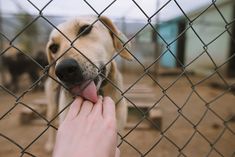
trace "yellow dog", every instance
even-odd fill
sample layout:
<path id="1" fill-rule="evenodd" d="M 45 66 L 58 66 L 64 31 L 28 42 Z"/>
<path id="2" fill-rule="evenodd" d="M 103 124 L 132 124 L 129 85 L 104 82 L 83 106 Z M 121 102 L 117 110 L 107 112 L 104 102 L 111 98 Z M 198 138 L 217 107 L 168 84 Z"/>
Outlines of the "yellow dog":
<path id="1" fill-rule="evenodd" d="M 110 96 L 116 103 L 116 109 L 117 123 L 119 131 L 123 130 L 127 117 L 127 106 L 124 98 L 121 97 L 121 93 L 123 85 L 122 76 L 118 69 L 113 57 L 117 52 L 123 59 L 131 60 L 132 57 L 124 46 L 122 41 L 125 37 L 116 27 L 111 20 L 106 17 L 85 16 L 81 16 L 58 25 L 57 29 L 54 29 L 51 34 L 46 48 L 47 52 L 48 60 L 51 65 L 48 74 L 56 80 L 50 78 L 47 80 L 45 89 L 48 101 L 48 108 L 47 117 L 49 121 L 58 113 L 57 109 L 59 105 L 59 111 L 63 110 L 73 99 L 73 97 L 78 95 L 93 102 L 97 102 L 97 96 L 99 92 L 106 96 Z M 46 150 L 50 152 L 53 148 L 55 134 L 52 128 L 49 131 L 49 137 L 46 146 Z M 63 112 L 60 116 L 60 122 L 65 116 L 66 112 Z"/>

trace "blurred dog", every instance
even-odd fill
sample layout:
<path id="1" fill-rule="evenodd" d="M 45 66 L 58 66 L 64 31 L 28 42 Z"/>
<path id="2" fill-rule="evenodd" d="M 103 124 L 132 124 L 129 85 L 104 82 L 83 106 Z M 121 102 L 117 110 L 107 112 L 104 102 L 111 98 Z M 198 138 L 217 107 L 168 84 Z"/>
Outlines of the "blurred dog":
<path id="1" fill-rule="evenodd" d="M 24 73 L 28 74 L 31 82 L 34 83 L 39 77 L 39 70 L 40 70 L 39 66 L 35 63 L 29 58 L 23 54 L 21 53 L 16 53 L 15 56 L 1 56 L 2 58 L 2 63 L 4 67 L 9 73 L 11 78 L 10 82 L 4 85 L 5 86 L 9 89 L 13 91 L 13 92 L 17 92 L 19 89 L 19 79 Z M 43 52 L 38 52 L 36 56 L 34 58 L 37 63 L 44 67 L 45 66 L 48 64 L 45 53 Z"/>
<path id="2" fill-rule="evenodd" d="M 124 128 L 127 117 L 127 106 L 125 101 L 120 94 L 120 90 L 122 90 L 123 85 L 122 76 L 117 68 L 116 62 L 112 58 L 114 54 L 120 51 L 120 56 L 125 59 L 130 60 L 133 58 L 124 47 L 121 40 L 126 40 L 126 38 L 116 27 L 111 20 L 106 17 L 99 17 L 99 21 L 96 16 L 82 16 L 68 21 L 59 25 L 51 34 L 47 46 L 47 52 L 48 60 L 51 66 L 49 70 L 49 75 L 60 82 L 59 85 L 54 79 L 48 79 L 46 83 L 46 93 L 48 101 L 48 111 L 47 116 L 50 121 L 57 112 L 57 102 L 59 105 L 59 111 L 63 110 L 73 99 L 74 96 L 82 96 L 84 99 L 89 100 L 95 103 L 97 100 L 97 95 L 102 94 L 104 96 L 110 96 L 116 103 L 116 108 L 117 124 L 120 132 Z M 53 148 L 54 142 L 54 134 L 52 128 L 49 131 L 49 138 L 45 149 L 50 152 Z M 62 112 L 60 116 L 60 121 L 64 119 L 66 112 Z M 131 46 L 127 44 L 126 46 Z"/>

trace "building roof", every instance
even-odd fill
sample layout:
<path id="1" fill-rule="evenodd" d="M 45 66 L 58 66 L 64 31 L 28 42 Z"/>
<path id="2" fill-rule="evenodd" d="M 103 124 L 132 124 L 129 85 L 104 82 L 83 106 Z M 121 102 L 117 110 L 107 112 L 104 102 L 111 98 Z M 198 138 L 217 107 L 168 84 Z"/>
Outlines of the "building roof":
<path id="1" fill-rule="evenodd" d="M 202 13 L 206 11 L 211 11 L 217 9 L 215 8 L 218 7 L 217 8 L 223 7 L 223 6 L 227 5 L 231 5 L 231 7 L 234 6 L 230 4 L 235 4 L 235 1 L 233 0 L 218 0 L 216 1 L 215 2 L 210 4 L 211 5 L 207 5 L 203 7 L 201 7 L 192 11 L 188 13 L 185 14 L 189 17 L 197 16 Z M 214 6 L 215 5 L 216 7 L 215 7 Z"/>
<path id="2" fill-rule="evenodd" d="M 197 8 L 189 12 L 185 12 L 185 13 L 187 16 L 188 17 L 198 16 L 199 15 L 206 11 L 211 11 L 217 9 L 214 6 L 214 4 L 219 8 L 226 5 L 229 5 L 234 6 L 230 4 L 234 4 L 235 6 L 235 1 L 233 0 L 218 0 L 213 3 L 210 3 L 208 6 L 208 4 L 203 6 L 199 8 Z M 162 21 L 161 20 L 160 25 L 163 25 L 177 22 L 183 19 L 185 19 L 185 15 L 180 15 L 178 16 L 173 18 L 166 21 Z"/>

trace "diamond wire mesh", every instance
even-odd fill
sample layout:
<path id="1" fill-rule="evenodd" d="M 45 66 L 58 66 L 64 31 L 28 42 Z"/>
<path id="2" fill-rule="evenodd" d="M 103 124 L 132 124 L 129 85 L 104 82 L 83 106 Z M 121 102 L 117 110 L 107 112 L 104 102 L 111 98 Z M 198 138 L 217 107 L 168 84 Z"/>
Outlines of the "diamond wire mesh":
<path id="1" fill-rule="evenodd" d="M 234 44 L 234 17 L 229 22 L 215 0 L 211 2 L 206 9 L 205 9 L 192 19 L 184 10 L 178 0 L 169 0 L 151 16 L 147 15 L 145 10 L 134 0 L 132 0 L 133 5 L 145 16 L 147 23 L 132 35 L 126 42 L 122 42 L 125 50 L 125 46 L 140 34 L 145 28 L 149 27 L 157 37 L 157 40 L 161 40 L 164 44 L 166 49 L 147 66 L 135 55 L 135 52 L 128 50 L 131 55 L 141 68 L 141 73 L 135 76 L 135 78 L 125 90 L 122 90 L 106 77 L 108 82 L 112 84 L 122 94 L 122 99 L 126 99 L 131 106 L 142 116 L 125 134 L 119 134 L 122 141 L 120 147 L 127 144 L 129 149 L 135 150 L 136 156 L 156 156 L 149 154 L 154 150 L 164 141 L 176 150 L 174 155 L 164 155 L 167 156 L 192 156 L 186 151 L 195 138 L 201 138 L 208 146 L 206 152 L 203 156 L 235 156 L 234 146 L 234 142 L 230 143 L 233 148 L 227 153 L 218 148 L 218 144 L 228 131 L 230 135 L 229 138 L 234 139 L 235 135 L 234 126 L 230 124 L 230 119 L 219 113 L 214 108 L 213 103 L 226 96 L 230 91 L 234 93 L 234 83 L 228 83 L 227 78 L 221 70 L 224 65 L 234 60 L 234 52 L 229 56 L 220 64 L 216 63 L 215 58 L 210 51 L 210 46 L 213 44 L 225 34 L 229 35 L 232 44 Z M 39 132 L 25 147 L 9 136 L 0 131 L 0 137 L 18 148 L 21 156 L 35 156 L 34 153 L 29 151 L 29 148 L 36 144 L 39 139 L 51 128 L 57 130 L 56 126 L 51 124 L 70 104 L 63 110 L 58 113 L 53 119 L 49 120 L 43 115 L 28 104 L 23 102 L 23 98 L 35 88 L 44 78 L 49 77 L 58 83 L 59 82 L 47 73 L 50 68 L 56 61 L 47 66 L 43 66 L 36 61 L 29 53 L 17 46 L 16 41 L 25 31 L 31 27 L 40 19 L 42 20 L 61 33 L 61 35 L 69 41 L 71 45 L 64 53 L 65 55 L 71 48 L 75 49 L 92 63 L 87 57 L 83 55 L 82 51 L 78 50 L 73 44 L 80 36 L 72 41 L 51 22 L 49 18 L 43 15 L 44 10 L 50 5 L 53 5 L 52 0 L 47 2 L 41 9 L 32 1 L 28 0 L 32 7 L 38 11 L 38 15 L 34 17 L 25 25 L 12 37 L 8 37 L 4 32 L 0 32 L 1 37 L 8 45 L 3 48 L 2 45 L 0 56 L 4 55 L 12 48 L 18 51 L 18 53 L 22 54 L 32 62 L 37 65 L 42 72 L 41 76 L 35 81 L 25 90 L 19 94 L 17 94 L 3 85 L 0 85 L 2 91 L 14 99 L 14 104 L 3 113 L 0 118 L 0 123 L 18 107 L 26 107 L 38 116 L 46 123 L 46 127 Z M 179 33 L 173 41 L 168 42 L 153 23 L 155 16 L 161 12 L 170 3 L 174 3 L 178 7 L 186 21 L 187 25 L 183 31 Z M 161 91 L 161 96 L 153 104 L 149 106 L 147 110 L 142 110 L 127 94 L 146 77 Z M 182 62 L 172 50 L 172 45 L 189 30 L 192 31 L 201 44 L 202 52 L 196 56 L 186 64 Z M 199 18 L 208 11 L 212 6 L 219 15 L 222 20 L 224 28 L 221 32 L 206 43 L 201 34 L 196 28 L 195 24 Z M 179 66 L 179 74 L 166 85 L 155 76 L 151 70 L 156 64 L 159 64 L 160 60 L 167 53 L 172 56 Z M 143 121 L 147 121 L 152 127 L 156 128 L 159 132 L 154 143 L 144 150 L 141 149 L 133 143 L 129 141 L 129 136 L 135 136 L 135 131 L 141 125 Z M 170 103 L 172 108 L 175 108 L 177 114 L 164 129 L 149 116 L 150 112 L 164 102 L 165 98 Z M 199 60 L 203 55 L 207 56 L 213 66 L 213 72 L 206 76 L 195 81 L 187 71 L 190 66 Z M 200 89 L 200 85 L 207 81 L 216 76 L 224 86 L 223 92 L 217 95 L 210 100 L 205 99 Z M 191 135 L 187 138 L 183 144 L 180 144 L 168 133 L 180 119 L 186 122 L 191 127 Z M 209 115 L 219 120 L 222 124 L 220 133 L 213 140 L 205 134 L 204 130 L 199 127 Z M 185 84 L 189 84 L 190 90 L 183 103 L 179 104 L 177 100 L 168 92 L 183 78 Z M 201 112 L 197 122 L 193 121 L 185 111 L 192 97 L 196 97 L 204 106 L 204 110 Z M 100 16 L 104 15 L 108 9 L 118 1 L 116 0 L 113 1 L 100 12 L 96 10 L 94 6 L 88 1 L 84 0 L 84 2 L 97 16 L 97 20 L 92 23 L 94 24 L 99 21 L 103 23 L 106 28 L 111 29 L 100 20 Z M 118 50 L 120 51 L 108 62 L 104 66 L 108 65 L 112 60 L 116 59 L 119 54 L 122 50 Z M 117 34 L 113 34 L 117 37 L 121 41 Z M 235 4 L 231 0 L 231 5 Z M 157 153 L 162 151 L 157 149 Z"/>

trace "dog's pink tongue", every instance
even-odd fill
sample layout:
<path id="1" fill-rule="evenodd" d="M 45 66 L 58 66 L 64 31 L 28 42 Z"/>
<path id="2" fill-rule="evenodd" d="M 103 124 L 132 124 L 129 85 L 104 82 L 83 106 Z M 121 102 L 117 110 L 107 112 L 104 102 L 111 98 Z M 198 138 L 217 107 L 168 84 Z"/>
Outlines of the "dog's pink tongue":
<path id="1" fill-rule="evenodd" d="M 83 86 L 85 87 L 80 86 L 77 86 L 72 89 L 72 93 L 77 94 L 75 95 L 79 95 L 84 98 L 91 101 L 91 102 L 96 103 L 98 99 L 97 93 L 97 89 L 95 85 L 94 81 L 88 81 L 90 82 L 86 82 L 88 83 Z"/>

